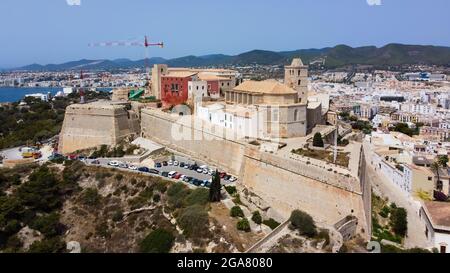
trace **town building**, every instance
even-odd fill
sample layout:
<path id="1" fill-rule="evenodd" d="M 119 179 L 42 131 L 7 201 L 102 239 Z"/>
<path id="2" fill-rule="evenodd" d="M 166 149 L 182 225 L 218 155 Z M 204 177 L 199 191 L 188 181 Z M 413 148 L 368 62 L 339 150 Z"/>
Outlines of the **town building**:
<path id="1" fill-rule="evenodd" d="M 425 201 L 420 211 L 420 216 L 422 220 L 425 224 L 425 231 L 426 237 L 428 241 L 433 247 L 437 248 L 440 253 L 450 253 L 450 203 L 446 202 Z"/>

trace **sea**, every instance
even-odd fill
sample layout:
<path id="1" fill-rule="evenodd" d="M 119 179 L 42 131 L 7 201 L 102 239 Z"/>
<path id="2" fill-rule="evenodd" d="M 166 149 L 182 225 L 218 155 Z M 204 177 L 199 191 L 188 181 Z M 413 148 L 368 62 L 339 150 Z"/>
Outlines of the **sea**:
<path id="1" fill-rule="evenodd" d="M 20 87 L 14 88 L 16 87 L 0 87 L 0 103 L 11 102 L 15 102 L 19 101 L 24 98 L 26 94 L 42 93 L 46 94 L 49 92 L 53 95 L 55 95 L 58 91 L 62 91 L 64 89 L 62 88 L 56 88 L 36 87 L 24 88 Z M 107 92 L 111 91 L 113 89 L 109 88 L 97 88 L 98 91 Z"/>

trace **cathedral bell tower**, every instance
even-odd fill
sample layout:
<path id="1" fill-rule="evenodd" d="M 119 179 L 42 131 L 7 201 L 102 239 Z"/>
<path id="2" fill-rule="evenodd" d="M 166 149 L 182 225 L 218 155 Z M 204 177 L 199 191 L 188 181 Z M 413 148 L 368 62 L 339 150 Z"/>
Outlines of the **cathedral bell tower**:
<path id="1" fill-rule="evenodd" d="M 308 76 L 308 66 L 304 65 L 300 58 L 294 58 L 291 65 L 285 66 L 285 84 L 298 92 L 299 103 L 307 104 L 307 98 Z"/>

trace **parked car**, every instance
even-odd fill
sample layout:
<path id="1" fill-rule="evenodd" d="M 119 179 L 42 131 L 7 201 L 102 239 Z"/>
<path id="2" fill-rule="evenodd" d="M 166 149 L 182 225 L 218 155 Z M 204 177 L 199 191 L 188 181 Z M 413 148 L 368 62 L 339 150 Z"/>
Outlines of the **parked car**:
<path id="1" fill-rule="evenodd" d="M 115 161 L 112 161 L 108 162 L 108 164 L 109 166 L 118 167 L 120 163 L 121 162 Z"/>
<path id="2" fill-rule="evenodd" d="M 173 164 L 174 166 L 178 166 L 179 164 L 179 162 L 178 161 L 174 161 Z"/>
<path id="3" fill-rule="evenodd" d="M 191 170 L 195 170 L 199 169 L 198 165 L 196 164 L 192 164 L 194 165 L 191 165 L 189 169 Z"/>
<path id="4" fill-rule="evenodd" d="M 157 168 L 161 168 L 162 166 L 162 164 L 160 163 L 155 163 L 155 167 Z"/>
<path id="5" fill-rule="evenodd" d="M 193 184 L 196 186 L 200 186 L 200 185 L 202 182 L 202 180 L 196 179 L 194 179 Z"/>
<path id="6" fill-rule="evenodd" d="M 192 179 L 192 177 L 185 176 L 183 179 L 184 182 L 190 182 Z"/>
<path id="7" fill-rule="evenodd" d="M 212 187 L 211 186 L 211 184 L 208 180 L 208 182 L 206 182 L 204 186 L 208 188 Z"/>
<path id="8" fill-rule="evenodd" d="M 119 168 L 128 168 L 128 164 L 124 163 L 119 163 Z"/>
<path id="9" fill-rule="evenodd" d="M 224 180 L 229 180 L 231 177 L 231 175 L 225 175 L 224 178 Z"/>
<path id="10" fill-rule="evenodd" d="M 182 175 L 181 173 L 178 173 L 172 178 L 176 179 L 180 179 Z"/>
<path id="11" fill-rule="evenodd" d="M 171 166 L 173 165 L 173 161 L 171 159 L 169 162 L 168 160 L 168 165 Z"/>
<path id="12" fill-rule="evenodd" d="M 234 182 L 238 179 L 237 178 L 233 176 L 229 179 L 230 182 Z"/>
<path id="13" fill-rule="evenodd" d="M 130 165 L 128 168 L 131 170 L 136 170 L 139 168 L 134 165 Z"/>
<path id="14" fill-rule="evenodd" d="M 99 165 L 100 163 L 100 161 L 98 160 L 94 160 L 90 163 L 94 165 Z"/>
<path id="15" fill-rule="evenodd" d="M 182 162 L 178 165 L 182 168 L 184 168 L 185 164 L 186 163 Z"/>
<path id="16" fill-rule="evenodd" d="M 87 159 L 87 157 L 83 155 L 79 155 L 81 156 L 78 156 L 78 160 L 81 160 L 82 161 Z"/>
<path id="17" fill-rule="evenodd" d="M 148 173 L 150 170 L 149 168 L 145 167 L 141 167 L 137 169 L 139 170 L 137 171 L 144 172 Z"/>
<path id="18" fill-rule="evenodd" d="M 178 172 L 172 171 L 170 173 L 169 171 L 168 177 L 170 178 L 174 178 L 177 173 Z"/>
<path id="19" fill-rule="evenodd" d="M 222 179 L 228 174 L 225 172 L 221 172 L 220 174 L 220 178 Z"/>
<path id="20" fill-rule="evenodd" d="M 97 156 L 92 155 L 87 158 L 89 159 L 97 159 Z"/>
<path id="21" fill-rule="evenodd" d="M 151 169 L 150 168 L 149 173 L 155 174 L 159 174 L 159 171 L 155 169 Z"/>
<path id="22" fill-rule="evenodd" d="M 68 160 L 77 160 L 78 159 L 78 155 L 76 154 L 69 154 L 67 157 Z"/>
<path id="23" fill-rule="evenodd" d="M 48 160 L 53 160 L 64 159 L 64 156 L 60 154 L 56 153 L 53 154 L 48 157 Z"/>
<path id="24" fill-rule="evenodd" d="M 184 169 L 190 169 L 190 165 L 189 164 L 185 164 L 184 167 Z"/>
<path id="25" fill-rule="evenodd" d="M 199 168 L 196 170 L 198 173 L 202 173 L 203 171 L 203 169 Z"/>
<path id="26" fill-rule="evenodd" d="M 209 171 L 207 169 L 203 169 L 202 173 L 204 174 L 208 174 Z"/>
<path id="27" fill-rule="evenodd" d="M 169 173 L 167 172 L 163 172 L 162 171 L 161 176 L 165 177 L 168 177 Z"/>
<path id="28" fill-rule="evenodd" d="M 163 161 L 162 164 L 164 166 L 168 166 L 168 162 L 167 161 Z"/>

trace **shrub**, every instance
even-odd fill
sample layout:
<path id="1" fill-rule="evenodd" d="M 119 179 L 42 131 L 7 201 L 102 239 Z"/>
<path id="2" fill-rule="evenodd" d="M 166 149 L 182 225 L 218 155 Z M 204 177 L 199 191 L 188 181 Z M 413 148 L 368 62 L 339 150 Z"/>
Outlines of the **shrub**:
<path id="1" fill-rule="evenodd" d="M 122 220 L 124 215 L 123 214 L 122 210 L 118 210 L 113 214 L 112 219 L 114 222 L 118 222 Z"/>
<path id="2" fill-rule="evenodd" d="M 316 147 L 324 147 L 324 143 L 322 137 L 322 136 L 319 132 L 315 134 L 313 138 L 313 146 Z"/>
<path id="3" fill-rule="evenodd" d="M 111 234 L 111 233 L 108 226 L 107 222 L 103 222 L 99 224 L 95 227 L 96 234 L 101 237 L 106 238 L 110 238 Z"/>
<path id="4" fill-rule="evenodd" d="M 405 209 L 403 208 L 397 208 L 391 212 L 390 223 L 394 232 L 398 235 L 402 237 L 405 237 L 407 232 L 407 213 Z"/>
<path id="5" fill-rule="evenodd" d="M 155 194 L 153 197 L 153 202 L 158 203 L 160 201 L 161 197 L 159 194 Z"/>
<path id="6" fill-rule="evenodd" d="M 230 212 L 230 216 L 235 217 L 244 217 L 244 214 L 242 210 L 239 206 L 236 206 L 232 207 L 232 208 Z"/>
<path id="7" fill-rule="evenodd" d="M 121 181 L 123 179 L 123 175 L 119 173 L 115 176 L 115 177 L 117 181 Z"/>
<path id="8" fill-rule="evenodd" d="M 330 242 L 330 240 L 329 231 L 325 229 L 321 229 L 317 235 L 316 238 L 320 240 L 325 240 L 325 242 L 324 246 L 328 245 Z"/>
<path id="9" fill-rule="evenodd" d="M 101 197 L 98 193 L 97 189 L 93 188 L 88 188 L 84 190 L 81 196 L 81 202 L 86 205 L 89 206 L 96 206 L 100 203 Z"/>
<path id="10" fill-rule="evenodd" d="M 298 210 L 294 210 L 291 214 L 290 220 L 291 222 L 291 227 L 298 230 L 302 236 L 303 235 L 310 237 L 314 237 L 317 233 L 316 228 L 314 221 L 310 215 L 305 212 Z"/>
<path id="11" fill-rule="evenodd" d="M 182 229 L 184 233 L 187 237 L 196 238 L 201 238 L 204 234 L 208 227 L 209 223 L 208 214 L 204 207 L 198 205 L 194 205 L 181 210 L 177 218 L 177 221 Z"/>
<path id="12" fill-rule="evenodd" d="M 62 226 L 59 222 L 59 215 L 56 213 L 51 213 L 51 214 L 40 216 L 35 218 L 33 222 L 30 224 L 30 228 L 40 231 L 41 233 L 47 237 L 52 237 L 61 234 L 62 230 Z"/>
<path id="13" fill-rule="evenodd" d="M 237 191 L 235 186 L 225 186 L 225 190 L 231 195 L 234 195 Z"/>
<path id="14" fill-rule="evenodd" d="M 172 233 L 164 229 L 156 229 L 148 234 L 140 244 L 140 251 L 144 253 L 168 253 L 172 247 L 175 239 Z"/>
<path id="15" fill-rule="evenodd" d="M 239 221 L 238 221 L 237 225 L 237 229 L 243 231 L 248 232 L 252 229 L 250 229 L 250 225 L 247 219 L 245 218 L 244 218 Z"/>
<path id="16" fill-rule="evenodd" d="M 167 191 L 168 199 L 170 205 L 175 208 L 180 208 L 184 207 L 184 201 L 186 197 L 189 193 L 190 191 L 184 184 L 180 183 L 175 183 L 170 186 Z"/>
<path id="17" fill-rule="evenodd" d="M 259 211 L 255 211 L 254 213 L 253 211 L 252 220 L 252 221 L 259 225 L 262 223 L 262 219 L 261 215 Z"/>
<path id="18" fill-rule="evenodd" d="M 388 217 L 390 212 L 390 208 L 388 206 L 384 206 L 380 212 L 379 215 L 384 218 L 387 218 Z"/>
<path id="19" fill-rule="evenodd" d="M 265 220 L 264 219 L 263 224 L 271 228 L 272 230 L 276 228 L 281 224 L 272 218 L 271 218 L 267 220 Z"/>
<path id="20" fill-rule="evenodd" d="M 59 253 L 63 252 L 66 246 L 66 244 L 62 241 L 60 237 L 55 237 L 48 239 L 44 239 L 40 241 L 37 241 L 31 244 L 31 245 L 28 252 L 33 253 Z"/>
<path id="21" fill-rule="evenodd" d="M 209 190 L 204 188 L 197 188 L 188 194 L 185 199 L 185 202 L 187 206 L 198 205 L 205 205 L 208 203 L 209 199 Z"/>

